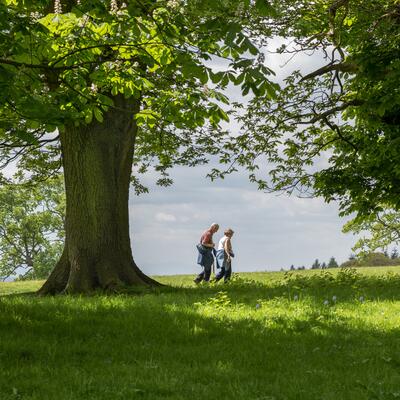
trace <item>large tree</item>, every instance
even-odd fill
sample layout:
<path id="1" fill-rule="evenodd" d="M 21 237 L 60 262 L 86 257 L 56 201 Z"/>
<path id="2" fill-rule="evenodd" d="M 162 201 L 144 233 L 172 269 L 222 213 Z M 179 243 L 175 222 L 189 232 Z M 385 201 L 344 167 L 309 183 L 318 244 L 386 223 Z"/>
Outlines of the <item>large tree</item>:
<path id="1" fill-rule="evenodd" d="M 235 0 L 216 2 L 209 0 L 134 0 L 123 3 L 115 0 L 44 0 L 33 2 L 18 0 L 0 0 L 0 133 L 1 157 L 5 164 L 14 160 L 27 171 L 26 179 L 38 179 L 60 167 L 60 158 L 65 178 L 66 200 L 65 249 L 50 277 L 41 289 L 40 293 L 85 292 L 97 288 L 116 290 L 125 285 L 157 284 L 137 267 L 132 257 L 128 221 L 128 198 L 133 161 L 143 172 L 152 161 L 161 174 L 160 183 L 169 183 L 165 170 L 175 164 L 195 165 L 207 161 L 206 154 L 216 154 L 228 136 L 219 127 L 220 121 L 228 121 L 228 116 L 221 106 L 229 100 L 218 91 L 230 83 L 241 85 L 244 92 L 272 93 L 275 87 L 266 78 L 271 72 L 263 63 L 246 32 L 251 20 L 264 19 L 272 10 L 265 0 L 255 2 Z M 213 71 L 211 64 L 217 60 L 224 70 Z M 132 177 L 137 189 L 143 190 L 136 177 Z"/>
<path id="2" fill-rule="evenodd" d="M 246 113 L 239 116 L 243 126 L 243 134 L 233 139 L 229 150 L 237 154 L 237 163 L 246 166 L 251 172 L 250 178 L 259 184 L 261 189 L 282 191 L 291 193 L 297 190 L 303 195 L 321 195 L 326 201 L 339 200 L 342 214 L 357 212 L 360 218 L 373 214 L 377 215 L 385 209 L 399 210 L 400 206 L 400 153 L 399 149 L 400 129 L 400 5 L 397 0 L 318 0 L 314 1 L 294 0 L 271 1 L 276 11 L 275 18 L 262 25 L 254 26 L 254 32 L 273 34 L 288 39 L 276 52 L 286 55 L 289 65 L 294 65 L 295 71 L 286 77 L 283 90 L 274 99 L 257 96 L 251 101 Z M 310 54 L 319 65 L 313 70 L 305 71 L 296 66 L 296 54 Z M 258 160 L 267 161 L 267 166 L 257 173 Z M 265 171 L 270 168 L 271 179 L 265 179 Z"/>

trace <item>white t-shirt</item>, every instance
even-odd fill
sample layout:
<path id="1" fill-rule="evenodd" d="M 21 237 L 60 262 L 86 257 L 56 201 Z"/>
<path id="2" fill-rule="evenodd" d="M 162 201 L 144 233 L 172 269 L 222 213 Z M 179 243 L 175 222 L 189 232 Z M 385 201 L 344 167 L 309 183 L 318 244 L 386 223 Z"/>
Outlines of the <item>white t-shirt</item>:
<path id="1" fill-rule="evenodd" d="M 223 236 L 219 241 L 218 245 L 217 250 L 223 250 L 225 245 L 225 243 L 228 238 L 227 236 Z"/>

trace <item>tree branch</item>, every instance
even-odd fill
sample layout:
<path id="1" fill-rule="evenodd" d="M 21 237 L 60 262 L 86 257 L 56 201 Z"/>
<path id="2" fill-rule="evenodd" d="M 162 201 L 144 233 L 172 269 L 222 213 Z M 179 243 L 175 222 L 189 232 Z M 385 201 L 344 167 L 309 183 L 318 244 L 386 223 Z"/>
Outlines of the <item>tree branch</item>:
<path id="1" fill-rule="evenodd" d="M 308 74 L 301 78 L 300 82 L 311 79 L 315 77 L 320 76 L 332 71 L 343 72 L 352 72 L 354 73 L 358 71 L 358 65 L 357 65 L 353 63 L 347 63 L 345 62 L 343 63 L 334 64 L 332 63 L 324 66 Z"/>
<path id="2" fill-rule="evenodd" d="M 328 124 L 329 128 L 336 132 L 341 140 L 348 144 L 353 148 L 355 152 L 358 152 L 358 148 L 355 144 L 344 137 L 339 127 L 335 124 L 330 121 L 329 121 L 327 117 L 325 117 L 324 120 L 327 126 Z"/>
<path id="3" fill-rule="evenodd" d="M 358 106 L 363 104 L 363 101 L 359 100 L 354 100 L 342 104 L 342 105 L 333 108 L 326 111 L 321 114 L 316 114 L 314 118 L 309 121 L 305 122 L 308 124 L 312 124 L 321 120 L 325 120 L 327 117 L 340 111 L 342 111 L 346 109 L 351 106 Z"/>

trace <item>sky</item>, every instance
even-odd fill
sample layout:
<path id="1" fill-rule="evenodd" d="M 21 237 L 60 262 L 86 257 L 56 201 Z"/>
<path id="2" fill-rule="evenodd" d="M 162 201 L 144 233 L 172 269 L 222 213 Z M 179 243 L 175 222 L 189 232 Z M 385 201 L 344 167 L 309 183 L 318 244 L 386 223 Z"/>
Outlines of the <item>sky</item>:
<path id="1" fill-rule="evenodd" d="M 355 241 L 354 235 L 341 233 L 341 228 L 345 220 L 338 217 L 337 204 L 325 204 L 322 199 L 304 199 L 260 192 L 253 184 L 249 183 L 245 175 L 238 173 L 223 180 L 211 182 L 205 177 L 209 167 L 203 166 L 194 168 L 176 168 L 172 174 L 174 185 L 168 188 L 151 186 L 150 193 L 138 196 L 131 194 L 130 203 L 130 227 L 133 253 L 136 262 L 145 273 L 158 275 L 179 274 L 194 274 L 199 272 L 200 268 L 196 263 L 196 246 L 202 233 L 213 222 L 220 224 L 220 231 L 214 235 L 214 243 L 223 235 L 223 230 L 230 227 L 235 231 L 232 241 L 235 257 L 233 264 L 233 271 L 269 271 L 283 268 L 287 269 L 292 265 L 310 267 L 315 259 L 327 262 L 333 255 L 339 263 L 347 260 Z"/>
<path id="2" fill-rule="evenodd" d="M 222 180 L 211 182 L 205 177 L 213 165 L 192 168 L 178 167 L 172 171 L 173 186 L 166 188 L 152 185 L 156 178 L 149 176 L 143 181 L 150 186 L 150 193 L 137 197 L 132 193 L 130 200 L 130 229 L 134 257 L 136 262 L 145 273 L 152 274 L 197 274 L 201 269 L 196 263 L 196 246 L 202 233 L 215 221 L 221 227 L 214 237 L 214 243 L 221 238 L 224 229 L 231 227 L 235 232 L 232 242 L 235 254 L 232 271 L 265 271 L 287 269 L 292 265 L 310 267 L 316 258 L 327 263 L 333 255 L 339 263 L 346 261 L 352 252 L 351 248 L 357 240 L 352 234 L 342 234 L 341 229 L 346 220 L 338 217 L 338 207 L 336 203 L 327 204 L 321 199 L 308 199 L 263 193 L 257 190 L 256 186 L 248 182 L 247 175 L 243 173 L 236 173 Z M 299 55 L 286 65 L 287 56 L 266 53 L 266 64 L 277 73 L 276 81 L 282 83 L 283 77 L 294 69 L 301 69 L 304 74 L 318 68 L 324 63 L 320 55 Z M 226 93 L 232 100 L 245 102 L 239 90 L 231 87 Z M 269 48 L 274 49 L 281 45 L 282 41 L 277 39 L 272 41 Z M 234 133 L 238 126 L 232 121 L 228 128 Z M 215 59 L 212 66 L 217 69 L 224 67 Z"/>

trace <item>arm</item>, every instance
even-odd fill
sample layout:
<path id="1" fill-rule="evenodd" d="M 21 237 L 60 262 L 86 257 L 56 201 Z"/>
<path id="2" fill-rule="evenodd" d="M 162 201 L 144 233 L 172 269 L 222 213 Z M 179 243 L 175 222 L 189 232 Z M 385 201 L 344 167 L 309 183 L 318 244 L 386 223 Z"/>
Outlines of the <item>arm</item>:
<path id="1" fill-rule="evenodd" d="M 231 242 L 229 237 L 228 237 L 225 242 L 224 245 L 224 249 L 227 256 L 227 260 L 230 261 L 231 261 L 231 254 L 230 256 L 231 250 Z"/>

